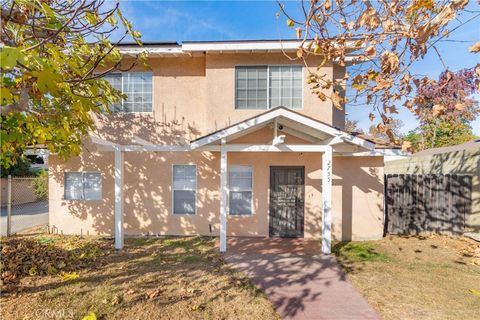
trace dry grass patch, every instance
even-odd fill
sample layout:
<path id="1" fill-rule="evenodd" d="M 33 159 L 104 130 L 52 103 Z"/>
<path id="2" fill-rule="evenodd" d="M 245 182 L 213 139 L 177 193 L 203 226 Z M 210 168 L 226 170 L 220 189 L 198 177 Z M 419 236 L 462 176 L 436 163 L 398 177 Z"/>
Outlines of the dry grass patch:
<path id="1" fill-rule="evenodd" d="M 334 250 L 338 257 L 339 262 L 344 266 L 350 280 L 376 310 L 386 319 L 480 319 L 480 243 L 464 238 L 452 238 L 444 236 L 412 237 L 390 236 L 380 241 L 341 243 L 335 245 Z"/>
<path id="2" fill-rule="evenodd" d="M 270 302 L 243 274 L 234 271 L 225 264 L 212 238 L 189 237 L 165 238 L 138 238 L 126 239 L 126 249 L 121 252 L 105 250 L 100 254 L 92 266 L 82 266 L 77 269 L 71 268 L 79 277 L 67 280 L 57 275 L 40 274 L 20 276 L 14 287 L 1 296 L 0 305 L 4 317 L 10 319 L 33 319 L 66 318 L 79 319 L 93 312 L 98 319 L 279 319 Z M 91 239 L 100 249 L 105 245 L 110 248 L 113 244 L 111 240 Z M 35 236 L 27 236 L 28 241 L 39 241 Z M 66 240 L 72 237 L 58 237 Z"/>

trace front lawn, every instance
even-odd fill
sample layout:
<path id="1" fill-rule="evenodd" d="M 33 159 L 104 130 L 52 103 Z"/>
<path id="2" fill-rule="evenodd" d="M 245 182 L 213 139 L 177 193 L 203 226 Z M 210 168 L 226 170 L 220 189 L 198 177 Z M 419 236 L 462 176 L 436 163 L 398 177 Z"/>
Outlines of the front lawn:
<path id="1" fill-rule="evenodd" d="M 92 237 L 84 238 L 65 236 L 53 236 L 41 234 L 2 239 L 2 276 L 0 305 L 3 319 L 81 319 L 86 316 L 99 319 L 279 319 L 270 302 L 247 278 L 228 267 L 218 252 L 214 239 L 195 237 L 175 237 L 126 239 L 125 251 L 119 252 L 112 250 L 113 240 Z"/>
<path id="2" fill-rule="evenodd" d="M 464 238 L 452 238 L 444 236 L 412 237 L 390 236 L 380 241 L 340 243 L 336 244 L 333 249 L 347 273 L 349 279 L 360 292 L 379 313 L 385 319 L 480 319 L 480 243 Z"/>

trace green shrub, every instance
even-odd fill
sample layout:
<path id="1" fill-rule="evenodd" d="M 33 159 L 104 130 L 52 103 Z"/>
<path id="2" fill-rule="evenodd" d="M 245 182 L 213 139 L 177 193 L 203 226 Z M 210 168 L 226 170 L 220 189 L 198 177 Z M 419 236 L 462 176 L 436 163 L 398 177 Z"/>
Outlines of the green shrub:
<path id="1" fill-rule="evenodd" d="M 31 167 L 31 163 L 28 158 L 24 157 L 26 156 L 23 156 L 15 158 L 15 164 L 7 168 L 3 166 L 0 166 L 0 174 L 2 178 L 6 178 L 9 176 L 7 175 L 15 176 L 19 177 L 18 176 L 22 177 L 26 176 L 30 176 L 34 174 Z"/>
<path id="2" fill-rule="evenodd" d="M 44 200 L 48 198 L 48 172 L 44 170 L 39 173 L 39 174 L 33 181 L 32 183 L 34 188 L 34 192 L 37 199 L 38 200 Z"/>

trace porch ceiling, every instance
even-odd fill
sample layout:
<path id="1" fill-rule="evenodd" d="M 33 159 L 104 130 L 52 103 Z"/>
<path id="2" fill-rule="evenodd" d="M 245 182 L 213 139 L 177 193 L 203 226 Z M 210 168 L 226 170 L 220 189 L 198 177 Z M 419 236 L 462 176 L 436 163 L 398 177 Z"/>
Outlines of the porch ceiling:
<path id="1" fill-rule="evenodd" d="M 291 135 L 311 143 L 320 144 L 323 140 L 334 137 L 333 136 L 314 130 L 306 126 L 300 125 L 283 117 L 279 117 L 267 122 L 253 126 L 252 127 L 230 135 L 225 138 L 227 143 L 231 142 L 241 137 L 243 137 L 266 128 L 274 129 L 275 125 L 277 126 L 277 131 L 278 135 L 285 134 Z M 222 140 L 218 140 L 211 143 L 211 145 L 220 145 Z"/>

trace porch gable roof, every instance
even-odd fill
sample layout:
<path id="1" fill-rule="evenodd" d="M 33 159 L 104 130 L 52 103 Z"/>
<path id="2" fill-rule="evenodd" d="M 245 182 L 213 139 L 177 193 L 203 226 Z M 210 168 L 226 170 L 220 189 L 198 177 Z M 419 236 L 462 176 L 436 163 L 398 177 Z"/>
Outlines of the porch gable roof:
<path id="1" fill-rule="evenodd" d="M 289 128 L 284 132 L 304 138 L 298 135 L 307 132 L 317 139 L 311 143 L 322 145 L 329 144 L 331 145 L 336 144 L 345 143 L 363 148 L 372 152 L 375 148 L 375 144 L 369 141 L 347 133 L 320 121 L 304 115 L 290 109 L 281 106 L 269 110 L 260 114 L 193 140 L 190 145 L 193 150 L 206 145 L 218 144 L 224 139 L 235 138 L 255 131 L 275 121 L 282 125 Z"/>

